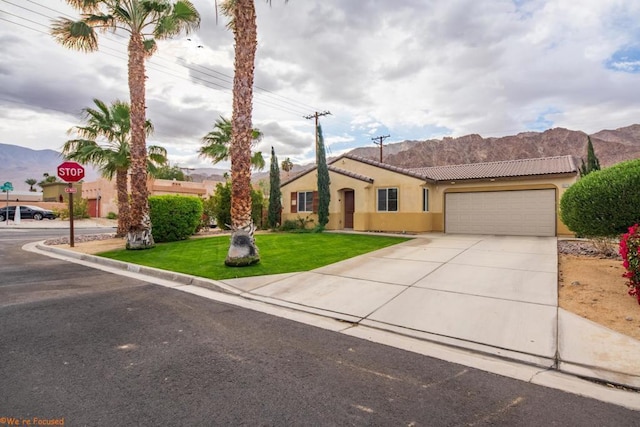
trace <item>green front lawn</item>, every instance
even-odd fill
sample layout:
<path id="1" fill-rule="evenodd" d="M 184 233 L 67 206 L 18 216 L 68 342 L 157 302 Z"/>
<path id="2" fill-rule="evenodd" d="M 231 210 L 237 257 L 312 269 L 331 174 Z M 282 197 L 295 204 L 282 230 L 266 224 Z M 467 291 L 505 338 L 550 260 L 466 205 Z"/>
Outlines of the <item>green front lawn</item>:
<path id="1" fill-rule="evenodd" d="M 408 238 L 367 235 L 319 233 L 273 233 L 256 235 L 256 242 L 260 252 L 261 263 L 246 267 L 228 267 L 224 264 L 230 240 L 228 235 L 158 244 L 153 249 L 136 251 L 121 250 L 105 252 L 97 255 L 108 258 L 198 276 L 213 279 L 224 279 L 306 271 L 406 241 Z"/>

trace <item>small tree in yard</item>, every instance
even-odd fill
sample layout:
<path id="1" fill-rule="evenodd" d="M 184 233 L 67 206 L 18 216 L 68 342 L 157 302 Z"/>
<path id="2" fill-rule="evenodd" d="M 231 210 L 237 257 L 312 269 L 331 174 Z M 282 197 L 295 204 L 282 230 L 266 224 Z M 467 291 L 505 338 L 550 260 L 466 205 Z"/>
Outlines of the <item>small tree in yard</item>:
<path id="1" fill-rule="evenodd" d="M 581 159 L 580 175 L 583 177 L 594 171 L 601 170 L 599 160 L 596 156 L 593 145 L 589 135 L 588 137 L 587 156 L 587 161 L 586 165 L 583 159 Z"/>
<path id="2" fill-rule="evenodd" d="M 215 193 L 211 198 L 211 202 L 213 205 L 212 212 L 220 229 L 228 229 L 232 225 L 231 210 L 231 196 L 232 188 L 231 184 L 228 180 L 225 184 L 219 183 L 217 184 Z M 251 190 L 252 208 L 251 215 L 253 224 L 260 224 L 263 205 L 263 195 L 260 191 Z"/>
<path id="3" fill-rule="evenodd" d="M 325 151 L 324 141 L 321 127 L 319 124 L 317 129 L 318 135 L 318 142 L 317 169 L 318 204 L 318 229 L 323 230 L 329 220 L 330 187 L 330 181 Z"/>
<path id="4" fill-rule="evenodd" d="M 280 215 L 282 207 L 280 185 L 280 172 L 277 158 L 274 150 L 272 146 L 271 151 L 270 180 L 269 205 L 268 209 L 267 226 L 271 228 L 275 228 L 278 226 L 280 219 Z"/>

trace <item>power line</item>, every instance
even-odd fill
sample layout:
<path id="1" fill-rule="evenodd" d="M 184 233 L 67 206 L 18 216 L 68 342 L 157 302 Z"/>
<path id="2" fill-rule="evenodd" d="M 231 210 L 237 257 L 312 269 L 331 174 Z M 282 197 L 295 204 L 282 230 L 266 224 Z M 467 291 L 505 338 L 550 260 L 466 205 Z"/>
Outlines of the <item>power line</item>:
<path id="1" fill-rule="evenodd" d="M 288 113 L 299 115 L 303 110 L 307 110 L 310 106 L 294 99 L 275 93 L 267 89 L 254 85 L 257 95 L 268 99 L 260 99 L 255 102 Z M 232 89 L 233 76 L 228 75 L 211 68 L 203 66 L 199 64 L 192 65 L 182 64 L 176 64 L 172 59 L 168 59 L 160 52 L 149 60 L 151 64 L 155 58 L 168 62 L 172 65 L 176 65 L 204 75 L 213 79 L 217 79 L 230 85 L 225 86 L 211 82 L 214 86 L 231 91 Z M 7 0 L 0 0 L 16 7 L 49 19 L 56 18 L 11 2 Z M 31 0 L 26 0 L 31 3 L 60 15 L 71 17 L 59 11 L 35 2 Z M 6 12 L 8 14 L 40 26 L 48 27 L 49 26 L 18 15 Z M 105 35 L 101 38 L 126 46 L 126 43 L 121 42 Z M 127 38 L 119 33 L 108 34 L 123 39 Z M 193 76 L 190 76 L 202 82 L 207 82 L 207 80 Z M 6 21 L 28 28 L 30 28 L 11 21 Z M 44 32 L 33 29 L 31 29 L 42 33 Z M 181 76 L 172 75 L 176 78 Z M 156 70 L 162 72 L 164 70 Z"/>
<path id="2" fill-rule="evenodd" d="M 315 142 L 316 160 L 316 164 L 318 164 L 318 154 L 319 148 L 318 133 L 318 121 L 319 117 L 328 115 L 332 114 L 328 111 L 320 112 L 318 112 L 317 111 L 310 115 L 302 116 L 306 119 L 311 119 L 315 118 Z"/>
<path id="3" fill-rule="evenodd" d="M 383 136 L 373 137 L 371 138 L 377 146 L 378 144 L 380 148 L 380 163 L 384 162 L 383 161 L 383 140 L 390 137 L 390 135 L 385 135 Z M 375 142 L 378 141 L 380 142 Z"/>

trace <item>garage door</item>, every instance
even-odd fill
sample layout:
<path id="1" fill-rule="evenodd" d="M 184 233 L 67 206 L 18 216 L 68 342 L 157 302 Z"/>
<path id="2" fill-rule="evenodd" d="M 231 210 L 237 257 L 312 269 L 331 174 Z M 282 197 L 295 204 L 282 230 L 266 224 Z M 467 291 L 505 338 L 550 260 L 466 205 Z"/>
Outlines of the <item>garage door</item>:
<path id="1" fill-rule="evenodd" d="M 555 189 L 542 190 L 458 193 L 448 193 L 445 197 L 445 232 L 450 233 L 513 235 L 546 236 L 556 236 L 556 202 Z"/>

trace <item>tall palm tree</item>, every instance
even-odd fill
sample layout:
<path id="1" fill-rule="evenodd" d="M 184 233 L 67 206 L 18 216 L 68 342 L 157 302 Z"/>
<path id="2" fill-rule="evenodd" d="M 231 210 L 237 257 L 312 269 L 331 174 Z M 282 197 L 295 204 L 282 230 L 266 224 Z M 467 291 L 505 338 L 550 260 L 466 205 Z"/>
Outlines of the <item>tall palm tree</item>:
<path id="1" fill-rule="evenodd" d="M 87 52 L 98 51 L 97 31 L 123 31 L 129 33 L 128 54 L 128 80 L 131 108 L 131 167 L 133 192 L 132 196 L 130 224 L 127 236 L 127 249 L 146 249 L 154 246 L 149 215 L 147 180 L 147 152 L 145 136 L 146 109 L 145 90 L 145 58 L 151 56 L 157 48 L 156 40 L 173 37 L 183 32 L 188 33 L 199 26 L 200 16 L 190 1 L 184 0 L 173 2 L 169 0 L 65 0 L 82 14 L 80 20 L 76 21 L 61 17 L 53 21 L 51 32 L 55 39 L 66 47 Z"/>
<path id="2" fill-rule="evenodd" d="M 25 180 L 25 183 L 30 186 L 29 192 L 36 192 L 35 188 L 33 186 L 37 184 L 38 181 L 37 180 L 33 178 L 30 178 Z"/>
<path id="3" fill-rule="evenodd" d="M 131 166 L 131 152 L 130 148 L 131 130 L 131 118 L 129 104 L 121 101 L 115 101 L 109 106 L 97 99 L 93 100 L 97 108 L 84 108 L 83 113 L 86 124 L 82 126 L 77 126 L 70 129 L 68 133 L 75 133 L 79 138 L 66 141 L 64 145 L 62 151 L 67 159 L 96 166 L 101 172 L 103 177 L 111 180 L 115 176 L 116 182 L 118 211 L 118 225 L 116 234 L 121 237 L 127 234 L 130 224 L 130 206 L 128 190 L 128 173 Z M 148 167 L 151 171 L 158 165 L 167 164 L 167 154 L 164 148 L 156 146 L 150 146 L 148 156 Z M 146 135 L 151 135 L 153 127 L 150 121 L 146 119 L 145 126 Z"/>
<path id="4" fill-rule="evenodd" d="M 203 145 L 198 151 L 201 156 L 210 158 L 214 164 L 228 160 L 229 156 L 229 148 L 232 137 L 232 125 L 230 120 L 221 116 L 214 124 L 214 129 L 202 138 Z M 265 161 L 261 152 L 257 151 L 252 153 L 251 158 L 251 164 L 254 169 L 261 170 L 265 168 Z M 263 135 L 258 129 L 252 129 L 252 145 L 259 141 Z"/>
<path id="5" fill-rule="evenodd" d="M 253 234 L 253 225 L 251 219 L 251 153 L 252 131 L 252 110 L 255 55 L 257 47 L 257 30 L 254 0 L 225 0 L 222 4 L 223 13 L 231 18 L 229 26 L 233 32 L 235 45 L 234 52 L 233 110 L 232 119 L 232 138 L 230 147 L 232 192 L 231 209 L 231 224 L 234 230 L 248 230 Z M 257 262 L 259 257 L 247 257 L 247 263 L 240 257 L 233 259 L 232 252 L 233 247 L 230 247 L 229 255 L 225 261 L 229 265 L 235 265 L 239 266 Z M 252 252 L 257 254 L 257 248 L 252 238 Z"/>

